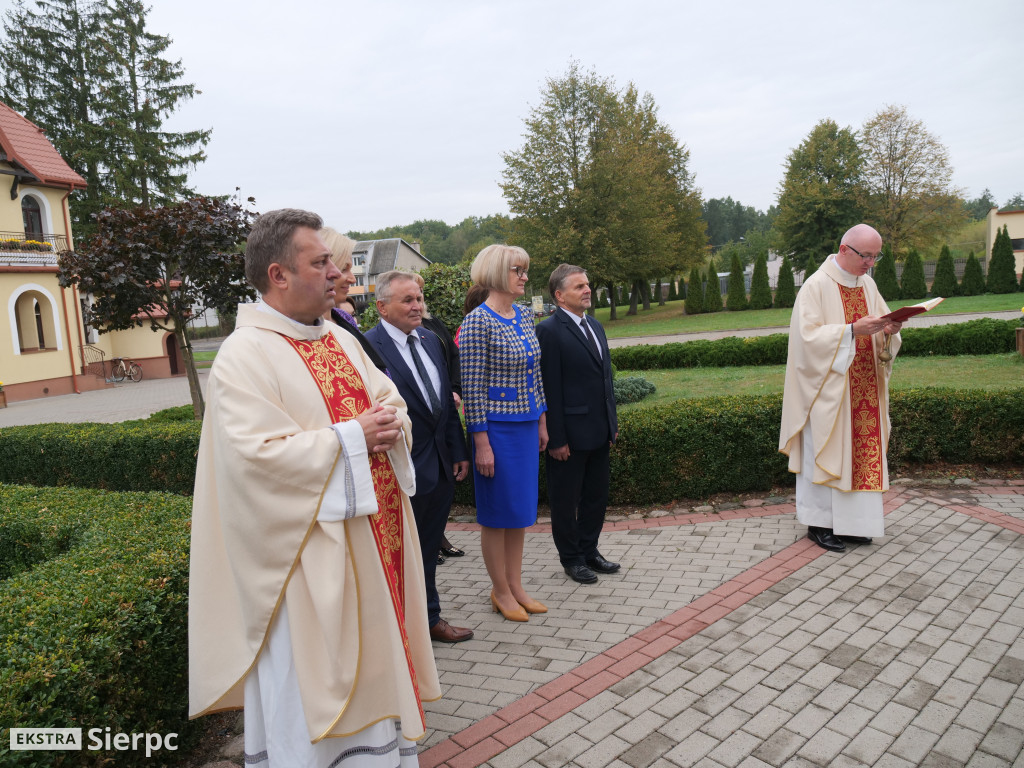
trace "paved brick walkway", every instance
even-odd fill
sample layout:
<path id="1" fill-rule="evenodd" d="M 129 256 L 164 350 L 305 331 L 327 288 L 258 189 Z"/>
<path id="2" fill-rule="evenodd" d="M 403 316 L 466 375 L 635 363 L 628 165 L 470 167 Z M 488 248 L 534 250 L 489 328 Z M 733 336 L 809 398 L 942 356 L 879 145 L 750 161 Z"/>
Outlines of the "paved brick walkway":
<path id="1" fill-rule="evenodd" d="M 789 502 L 707 515 L 667 516 L 607 525 L 601 551 L 626 569 L 589 587 L 570 582 L 561 571 L 545 525 L 528 534 L 525 570 L 532 593 L 552 610 L 523 624 L 508 623 L 489 611 L 487 582 L 473 525 L 449 525 L 449 537 L 470 553 L 438 568 L 444 615 L 452 622 L 475 628 L 475 640 L 453 646 L 434 645 L 445 695 L 427 706 L 428 735 L 420 755 L 421 766 L 669 768 L 675 766 L 1024 766 L 1024 482 L 1001 485 L 899 487 L 887 494 L 887 536 L 837 556 L 808 542 Z"/>

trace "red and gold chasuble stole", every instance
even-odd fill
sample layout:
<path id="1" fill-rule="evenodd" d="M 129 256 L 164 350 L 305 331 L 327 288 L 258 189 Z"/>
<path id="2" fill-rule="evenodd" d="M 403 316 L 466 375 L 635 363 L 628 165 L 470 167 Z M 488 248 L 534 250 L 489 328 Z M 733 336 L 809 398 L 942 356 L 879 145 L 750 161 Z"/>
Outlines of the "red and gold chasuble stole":
<path id="1" fill-rule="evenodd" d="M 370 516 L 371 526 L 403 641 L 411 678 L 419 701 L 419 691 L 411 656 L 405 621 L 402 499 L 396 475 L 385 452 L 369 454 L 369 459 L 378 512 Z M 330 332 L 319 339 L 310 341 L 298 340 L 282 335 L 300 355 L 319 388 L 333 423 L 344 422 L 371 408 L 372 403 L 361 378 L 334 336 Z"/>
<path id="2" fill-rule="evenodd" d="M 871 336 L 855 336 L 856 352 L 849 374 L 852 427 L 852 491 L 879 491 L 883 489 L 883 480 L 881 423 L 875 355 Z M 868 315 L 867 304 L 863 288 L 850 288 L 839 285 L 847 324 L 852 323 Z"/>

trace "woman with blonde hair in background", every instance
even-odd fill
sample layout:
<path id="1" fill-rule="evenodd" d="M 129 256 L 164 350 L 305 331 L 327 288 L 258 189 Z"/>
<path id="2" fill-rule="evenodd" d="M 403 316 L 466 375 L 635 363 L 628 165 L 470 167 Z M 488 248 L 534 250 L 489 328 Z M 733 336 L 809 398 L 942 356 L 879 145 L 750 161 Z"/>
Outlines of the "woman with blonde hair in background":
<path id="1" fill-rule="evenodd" d="M 530 613 L 545 613 L 547 608 L 527 594 L 522 583 L 522 561 L 526 528 L 536 523 L 539 474 L 539 455 L 547 446 L 546 407 L 539 364 L 540 348 L 535 334 L 532 314 L 527 307 L 515 303 L 525 292 L 530 257 L 522 248 L 495 244 L 483 249 L 472 263 L 471 276 L 474 282 L 489 291 L 487 299 L 467 315 L 460 330 L 464 410 L 472 445 L 477 516 L 481 529 L 481 550 L 493 588 L 490 597 L 493 609 L 512 621 L 527 621 Z"/>
<path id="2" fill-rule="evenodd" d="M 386 364 L 375 349 L 365 338 L 359 329 L 357 320 L 351 312 L 342 307 L 343 303 L 352 306 L 348 299 L 349 290 L 356 282 L 353 270 L 352 254 L 356 241 L 342 234 L 330 227 L 324 227 L 319 230 L 319 234 L 325 245 L 330 249 L 332 261 L 342 274 L 335 282 L 335 307 L 324 315 L 324 319 L 333 322 L 356 337 L 362 347 L 377 368 L 383 372 L 388 373 Z"/>

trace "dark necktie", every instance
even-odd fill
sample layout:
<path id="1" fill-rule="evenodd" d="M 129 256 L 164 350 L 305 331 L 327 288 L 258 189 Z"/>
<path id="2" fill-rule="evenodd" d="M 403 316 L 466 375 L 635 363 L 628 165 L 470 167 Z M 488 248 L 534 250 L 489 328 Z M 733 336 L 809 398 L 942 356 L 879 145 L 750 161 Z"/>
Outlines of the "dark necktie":
<path id="1" fill-rule="evenodd" d="M 595 347 L 599 360 L 602 357 L 600 348 L 597 344 L 596 339 L 593 335 L 585 316 L 581 321 L 581 325 L 585 335 L 590 343 Z"/>
<path id="2" fill-rule="evenodd" d="M 419 375 L 428 394 L 431 410 L 435 418 L 439 416 L 442 409 L 442 405 L 418 351 L 417 344 L 418 338 L 414 335 L 409 335 L 408 340 L 410 350 L 414 364 Z"/>

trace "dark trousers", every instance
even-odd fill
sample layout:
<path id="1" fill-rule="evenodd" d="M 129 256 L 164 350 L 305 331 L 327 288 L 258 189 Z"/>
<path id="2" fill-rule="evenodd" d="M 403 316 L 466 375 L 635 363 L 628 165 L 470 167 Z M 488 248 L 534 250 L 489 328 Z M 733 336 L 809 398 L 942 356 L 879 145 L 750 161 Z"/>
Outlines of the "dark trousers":
<path id="1" fill-rule="evenodd" d="M 437 557 L 439 552 L 454 494 L 454 480 L 451 475 L 451 468 L 447 469 L 434 489 L 428 493 L 418 493 L 410 499 L 418 531 L 418 535 L 424 567 L 428 617 L 428 625 L 433 628 L 440 620 L 440 602 L 436 584 Z"/>
<path id="2" fill-rule="evenodd" d="M 598 541 L 603 525 L 609 495 L 609 445 L 590 451 L 572 450 L 567 461 L 559 461 L 546 454 L 547 488 L 550 507 L 553 539 L 563 566 L 581 564 L 598 554 Z"/>

